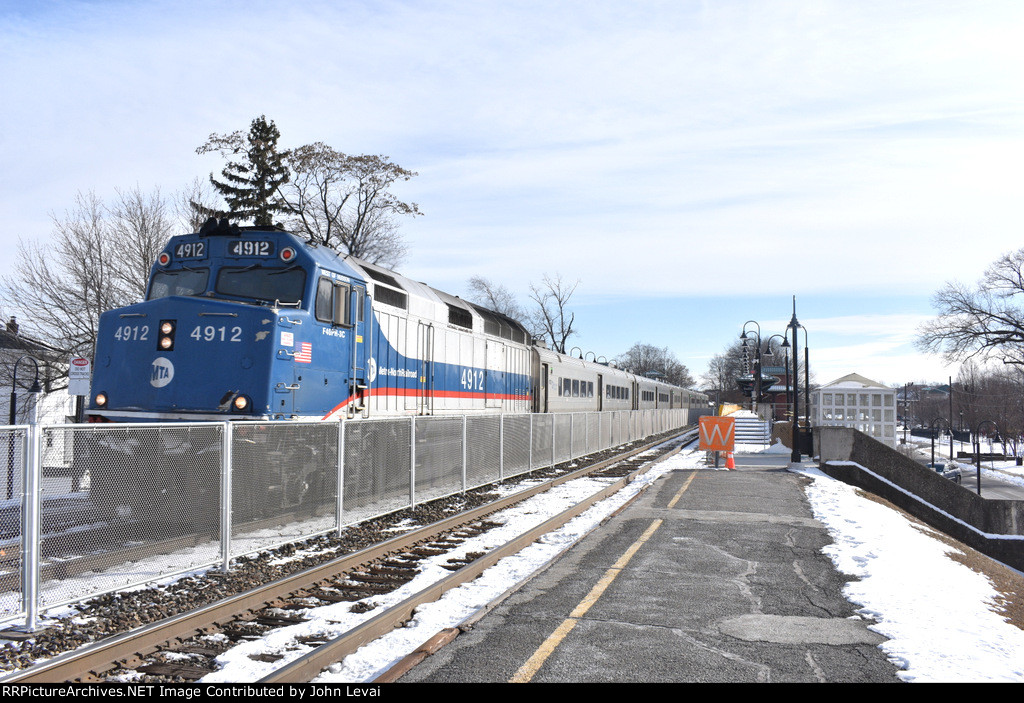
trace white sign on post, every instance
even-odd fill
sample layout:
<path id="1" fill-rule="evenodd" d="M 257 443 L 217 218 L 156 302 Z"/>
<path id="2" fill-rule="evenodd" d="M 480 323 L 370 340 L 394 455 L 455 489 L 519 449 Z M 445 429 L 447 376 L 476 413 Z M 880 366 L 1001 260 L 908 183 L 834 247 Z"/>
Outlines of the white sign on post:
<path id="1" fill-rule="evenodd" d="M 69 382 L 68 391 L 71 396 L 88 396 L 90 391 L 91 369 L 91 360 L 81 357 L 72 358 L 69 364 Z"/>

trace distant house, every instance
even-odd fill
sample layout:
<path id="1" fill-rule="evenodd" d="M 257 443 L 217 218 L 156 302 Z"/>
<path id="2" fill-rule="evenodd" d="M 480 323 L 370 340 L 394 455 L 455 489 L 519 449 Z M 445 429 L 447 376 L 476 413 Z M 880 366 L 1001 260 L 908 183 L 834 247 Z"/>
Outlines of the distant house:
<path id="1" fill-rule="evenodd" d="M 17 380 L 15 424 L 20 424 L 28 421 L 33 399 L 29 391 L 35 380 L 38 364 L 38 379 L 42 393 L 38 399 L 37 421 L 42 424 L 59 424 L 67 422 L 74 416 L 74 399 L 70 397 L 65 389 L 53 390 L 54 381 L 58 376 L 55 366 L 63 361 L 64 354 L 59 350 L 43 342 L 21 334 L 16 318 L 12 317 L 0 331 L 0 424 L 7 425 L 10 417 L 10 399 L 13 383 Z M 36 364 L 26 357 L 34 359 Z"/>
<path id="2" fill-rule="evenodd" d="M 891 446 L 896 445 L 896 391 L 882 384 L 853 373 L 823 386 L 811 393 L 811 417 L 813 426 L 843 426 L 855 428 Z"/>

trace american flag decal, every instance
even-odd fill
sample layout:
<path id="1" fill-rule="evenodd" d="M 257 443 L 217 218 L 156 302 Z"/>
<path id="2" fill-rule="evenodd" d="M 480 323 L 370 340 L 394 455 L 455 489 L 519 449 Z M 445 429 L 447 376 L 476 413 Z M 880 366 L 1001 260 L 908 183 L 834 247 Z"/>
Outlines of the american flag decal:
<path id="1" fill-rule="evenodd" d="M 312 359 L 312 347 L 311 343 L 306 342 L 300 344 L 300 350 L 295 353 L 293 361 L 305 363 L 311 363 Z"/>

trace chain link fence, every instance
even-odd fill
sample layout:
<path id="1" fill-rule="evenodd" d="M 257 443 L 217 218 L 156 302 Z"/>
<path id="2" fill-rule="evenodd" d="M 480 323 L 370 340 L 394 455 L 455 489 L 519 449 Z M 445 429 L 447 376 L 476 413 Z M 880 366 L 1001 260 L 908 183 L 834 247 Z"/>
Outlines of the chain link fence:
<path id="1" fill-rule="evenodd" d="M 32 628 L 40 610 L 210 567 L 229 569 L 232 560 L 258 551 L 337 530 L 360 521 L 576 458 L 688 424 L 687 410 L 594 413 L 411 417 L 320 423 L 248 422 L 0 427 L 0 448 L 7 447 L 6 499 L 0 506 L 0 620 L 24 619 Z"/>

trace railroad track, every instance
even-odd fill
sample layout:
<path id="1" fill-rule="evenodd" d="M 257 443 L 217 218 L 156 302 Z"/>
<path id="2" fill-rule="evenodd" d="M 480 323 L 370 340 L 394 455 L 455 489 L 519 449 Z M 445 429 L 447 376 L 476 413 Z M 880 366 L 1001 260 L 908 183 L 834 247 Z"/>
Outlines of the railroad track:
<path id="1" fill-rule="evenodd" d="M 66 526 L 71 532 L 57 532 L 45 535 L 41 540 L 40 551 L 43 558 L 40 567 L 40 581 L 62 580 L 85 574 L 104 571 L 110 567 L 192 548 L 221 539 L 217 531 L 185 532 L 161 539 L 134 537 L 126 539 L 123 534 L 133 532 L 135 527 L 145 525 L 145 521 L 129 521 L 111 524 L 98 517 L 94 517 L 95 526 L 84 528 L 70 520 Z M 21 589 L 21 566 L 20 540 L 0 544 L 0 590 L 16 591 Z M 278 514 L 274 517 L 237 523 L 233 528 L 241 533 L 276 527 L 308 518 L 309 512 L 296 511 Z M 92 515 L 95 511 L 85 513 Z"/>
<path id="2" fill-rule="evenodd" d="M 316 635 L 297 638 L 290 648 L 303 652 L 297 658 L 290 652 L 279 657 L 283 664 L 263 679 L 263 683 L 308 681 L 362 645 L 402 625 L 420 605 L 436 600 L 445 592 L 471 580 L 504 557 L 517 552 L 626 485 L 646 465 L 678 450 L 693 439 L 694 429 L 651 442 L 562 475 L 502 499 L 456 515 L 213 604 L 177 615 L 68 653 L 2 678 L 2 682 L 97 682 L 144 676 L 147 682 L 196 681 L 216 671 L 215 658 L 236 643 L 265 636 L 269 631 L 304 622 L 304 610 L 345 601 L 372 610 L 366 599 L 397 590 L 418 574 L 422 563 L 457 549 L 460 544 L 497 526 L 487 517 L 562 483 L 595 473 L 618 477 L 589 498 L 487 553 L 465 552 L 444 562 L 450 573 L 339 636 Z M 659 445 L 661 452 L 646 454 Z"/>

